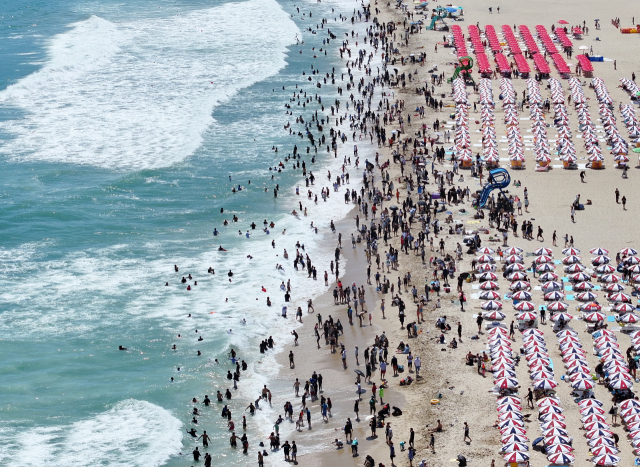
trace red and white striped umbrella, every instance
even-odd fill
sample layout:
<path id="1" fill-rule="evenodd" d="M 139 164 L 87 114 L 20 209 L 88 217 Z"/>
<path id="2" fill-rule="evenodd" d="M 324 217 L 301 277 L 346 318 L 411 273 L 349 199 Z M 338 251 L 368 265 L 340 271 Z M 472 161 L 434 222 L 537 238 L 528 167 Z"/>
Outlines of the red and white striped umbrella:
<path id="1" fill-rule="evenodd" d="M 621 292 L 625 290 L 624 286 L 618 283 L 610 283 L 605 287 L 605 291 L 614 293 Z"/>
<path id="2" fill-rule="evenodd" d="M 481 308 L 484 310 L 488 310 L 489 311 L 494 310 L 498 310 L 502 309 L 503 305 L 500 301 L 491 300 L 481 304 Z"/>
<path id="3" fill-rule="evenodd" d="M 538 317 L 536 313 L 528 312 L 522 312 L 517 315 L 517 319 L 523 321 L 535 321 Z"/>
<path id="4" fill-rule="evenodd" d="M 542 290 L 546 292 L 550 292 L 563 289 L 562 285 L 558 282 L 554 281 L 549 281 L 551 282 L 547 282 L 542 285 Z"/>
<path id="5" fill-rule="evenodd" d="M 572 264 L 579 263 L 583 260 L 582 259 L 581 257 L 576 255 L 569 255 L 562 259 L 562 263 L 566 265 Z"/>
<path id="6" fill-rule="evenodd" d="M 565 294 L 561 291 L 552 291 L 544 294 L 544 300 L 549 301 L 554 301 L 561 300 L 565 298 Z"/>
<path id="7" fill-rule="evenodd" d="M 553 302 L 548 305 L 548 310 L 553 311 L 564 311 L 568 310 L 569 306 L 567 303 L 561 302 Z"/>
<path id="8" fill-rule="evenodd" d="M 513 307 L 518 311 L 522 311 L 520 312 L 528 311 L 532 311 L 536 308 L 534 304 L 530 302 L 526 301 L 522 301 L 517 304 Z"/>
<path id="9" fill-rule="evenodd" d="M 509 435 L 503 436 L 501 439 L 502 444 L 510 444 L 516 442 L 522 443 L 526 443 L 529 439 L 525 436 L 520 434 L 511 434 Z"/>
<path id="10" fill-rule="evenodd" d="M 582 306 L 582 311 L 584 312 L 588 312 L 599 311 L 603 308 L 602 307 L 599 303 L 595 302 L 589 302 Z"/>
<path id="11" fill-rule="evenodd" d="M 493 272 L 489 271 L 487 271 L 480 275 L 479 278 L 480 281 L 485 281 L 489 280 L 492 281 L 496 281 L 499 279 L 498 275 Z"/>
<path id="12" fill-rule="evenodd" d="M 596 300 L 599 297 L 596 293 L 589 291 L 585 292 L 581 292 L 575 296 L 576 300 L 587 302 Z"/>
<path id="13" fill-rule="evenodd" d="M 516 372 L 512 370 L 504 369 L 493 372 L 493 377 L 496 378 L 512 378 L 516 377 Z"/>
<path id="14" fill-rule="evenodd" d="M 538 279 L 542 282 L 557 281 L 559 278 L 558 274 L 557 274 L 553 272 L 547 272 L 542 274 L 541 274 Z"/>
<path id="15" fill-rule="evenodd" d="M 609 264 L 604 264 L 597 267 L 596 267 L 595 271 L 600 274 L 606 274 L 615 273 L 616 269 L 613 265 Z"/>
<path id="16" fill-rule="evenodd" d="M 524 439 L 517 442 L 526 442 L 529 440 L 526 436 L 526 429 L 522 427 L 514 426 L 506 428 L 501 430 L 502 441 L 504 444 L 508 444 L 507 438 L 510 436 L 516 436 Z M 511 420 L 522 421 L 516 418 L 511 418 Z M 515 441 L 510 441 L 513 442 Z"/>
<path id="17" fill-rule="evenodd" d="M 591 452 L 595 457 L 606 454 L 615 454 L 620 453 L 618 449 L 614 447 L 603 445 L 591 449 Z"/>
<path id="18" fill-rule="evenodd" d="M 523 253 L 523 249 L 518 247 L 508 247 L 508 248 L 504 250 L 504 254 L 507 255 L 520 255 Z"/>
<path id="19" fill-rule="evenodd" d="M 496 300 L 501 298 L 500 294 L 492 290 L 482 292 L 478 297 L 482 300 Z"/>
<path id="20" fill-rule="evenodd" d="M 573 451 L 573 449 L 570 445 L 566 444 L 558 444 L 556 445 L 547 446 L 546 448 L 547 454 L 569 453 Z"/>
<path id="21" fill-rule="evenodd" d="M 575 263 L 564 268 L 565 272 L 570 273 L 576 273 L 584 271 L 587 268 L 583 265 L 578 263 Z"/>
<path id="22" fill-rule="evenodd" d="M 548 255 L 538 255 L 534 260 L 535 264 L 553 263 L 553 257 Z"/>
<path id="23" fill-rule="evenodd" d="M 576 282 L 580 282 L 587 281 L 591 278 L 589 275 L 583 272 L 577 272 L 579 273 L 575 273 L 568 276 L 570 281 Z"/>
<path id="24" fill-rule="evenodd" d="M 494 290 L 499 289 L 499 285 L 497 282 L 491 281 L 487 281 L 480 284 L 480 289 L 485 290 Z"/>
<path id="25" fill-rule="evenodd" d="M 492 320 L 501 320 L 505 318 L 507 316 L 503 313 L 498 311 L 491 311 L 487 312 L 482 314 L 482 315 L 485 319 Z"/>
<path id="26" fill-rule="evenodd" d="M 623 322 L 624 323 L 636 323 L 640 320 L 640 316 L 637 315 L 633 313 L 629 313 L 619 316 L 619 321 Z"/>
<path id="27" fill-rule="evenodd" d="M 600 255 L 593 258 L 592 258 L 591 262 L 594 266 L 611 263 L 610 262 L 611 260 L 608 256 L 604 255 Z"/>
<path id="28" fill-rule="evenodd" d="M 503 456 L 504 460 L 508 463 L 523 463 L 528 461 L 530 457 L 526 454 L 522 452 L 513 452 L 507 454 Z"/>
<path id="29" fill-rule="evenodd" d="M 555 270 L 555 265 L 551 263 L 544 263 L 536 266 L 536 271 L 539 273 L 550 272 Z"/>
<path id="30" fill-rule="evenodd" d="M 567 453 L 557 453 L 548 455 L 548 459 L 552 464 L 559 465 L 568 465 L 573 463 L 576 457 Z"/>
<path id="31" fill-rule="evenodd" d="M 525 281 L 527 280 L 527 276 L 524 272 L 517 271 L 510 274 L 509 273 L 508 279 L 511 281 Z"/>
<path id="32" fill-rule="evenodd" d="M 609 296 L 608 299 L 613 302 L 619 303 L 620 302 L 631 302 L 631 296 L 623 293 L 616 293 Z"/>
<path id="33" fill-rule="evenodd" d="M 552 321 L 557 322 L 563 320 L 561 321 L 567 322 L 574 318 L 573 317 L 573 316 L 567 313 L 555 313 L 551 319 Z"/>
<path id="34" fill-rule="evenodd" d="M 596 429 L 601 429 L 610 430 L 610 425 L 607 423 L 597 422 L 593 422 L 584 425 L 584 428 L 587 432 Z"/>
<path id="35" fill-rule="evenodd" d="M 599 321 L 603 321 L 606 319 L 606 315 L 602 313 L 596 312 L 585 314 L 583 318 L 585 321 L 594 323 Z"/>
<path id="36" fill-rule="evenodd" d="M 523 263 L 523 259 L 521 256 L 517 255 L 509 255 L 504 258 L 504 262 L 508 264 L 519 263 Z"/>
<path id="37" fill-rule="evenodd" d="M 522 271 L 527 269 L 527 267 L 520 263 L 512 263 L 507 266 L 505 270 L 509 273 L 518 271 Z"/>
<path id="38" fill-rule="evenodd" d="M 531 283 L 519 280 L 511 283 L 510 288 L 512 290 L 527 290 L 531 289 Z"/>
<path id="39" fill-rule="evenodd" d="M 617 283 L 621 281 L 622 280 L 621 276 L 620 276 L 616 274 L 604 274 L 604 275 L 600 277 L 600 281 L 607 283 Z"/>
<path id="40" fill-rule="evenodd" d="M 620 462 L 621 458 L 617 456 L 609 454 L 605 454 L 593 458 L 593 464 L 600 466 L 612 466 L 616 465 Z"/>
<path id="41" fill-rule="evenodd" d="M 552 437 L 545 438 L 544 442 L 546 446 L 547 445 L 569 444 L 572 440 L 568 437 L 562 436 L 550 436 Z"/>
<path id="42" fill-rule="evenodd" d="M 531 300 L 532 296 L 530 292 L 522 290 L 514 293 L 513 292 L 512 299 L 514 300 L 523 301 Z"/>
<path id="43" fill-rule="evenodd" d="M 640 265 L 634 265 L 628 269 L 628 272 L 631 274 L 639 274 L 640 272 Z"/>

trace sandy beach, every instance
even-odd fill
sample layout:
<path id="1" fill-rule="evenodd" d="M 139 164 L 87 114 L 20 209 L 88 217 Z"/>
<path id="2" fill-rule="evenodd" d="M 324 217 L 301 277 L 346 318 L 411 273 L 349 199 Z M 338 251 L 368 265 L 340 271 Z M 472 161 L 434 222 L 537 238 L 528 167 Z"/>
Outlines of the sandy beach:
<path id="1" fill-rule="evenodd" d="M 482 377 L 473 366 L 465 366 L 465 354 L 488 351 L 487 332 L 478 333 L 475 316 L 482 312 L 477 281 L 462 285 L 468 299 L 462 312 L 456 290 L 456 276 L 470 270 L 475 255 L 465 253 L 457 263 L 450 293 L 440 292 L 441 309 L 436 309 L 433 292 L 424 309 L 424 322 L 418 326 L 418 338 L 408 339 L 398 320 L 397 308 L 390 306 L 392 295 L 377 293 L 374 286 L 365 285 L 368 309 L 373 313 L 373 326 L 347 326 L 339 340 L 346 344 L 348 368 L 343 370 L 338 352 L 332 355 L 326 345 L 317 350 L 313 330 L 315 314 L 306 315 L 296 356 L 296 369 L 288 369 L 287 348 L 279 355 L 283 369 L 278 386 L 293 395 L 292 382 L 296 377 L 303 380 L 316 370 L 324 375 L 324 393 L 333 398 L 333 416 L 322 430 L 295 434 L 302 444 L 312 442 L 323 446 L 326 452 L 299 456 L 304 465 L 326 465 L 334 463 L 362 465 L 367 454 L 386 465 L 392 464 L 382 428 L 375 439 L 370 436 L 367 417 L 370 386 L 366 384 L 360 407 L 360 422 L 356 423 L 352 405 L 356 397 L 354 368 L 363 370 L 362 353 L 382 331 L 390 339 L 390 356 L 401 340 L 410 344 L 412 355 L 422 358 L 421 378 L 408 386 L 398 384 L 407 371 L 400 377 L 389 377 L 384 401 L 402 408 L 402 416 L 390 417 L 396 454 L 395 465 L 409 465 L 408 451 L 399 449 L 401 440 L 408 446 L 410 428 L 415 429 L 415 466 L 424 458 L 428 466 L 450 465 L 460 454 L 475 466 L 503 465 L 500 432 L 494 426 L 498 418 L 492 373 Z M 512 182 L 507 192 L 524 200 L 525 188 L 530 202 L 528 208 L 516 216 L 517 222 L 532 221 L 534 235 L 540 226 L 544 231 L 542 241 L 509 234 L 507 245 L 522 248 L 527 269 L 537 248 L 550 247 L 555 260 L 563 259 L 564 235 L 573 236 L 573 246 L 581 250 L 583 263 L 591 270 L 589 249 L 600 247 L 610 250 L 612 259 L 621 248 L 638 246 L 634 229 L 638 213 L 635 154 L 630 152 L 629 175 L 625 180 L 604 146 L 605 170 L 586 170 L 584 183 L 578 174 L 582 171 L 554 168 L 545 173 L 536 173 L 533 152 L 526 152 L 525 170 L 511 170 L 506 152 L 501 154 L 500 166 L 510 170 Z M 573 44 L 593 48 L 593 53 L 606 57 L 604 62 L 594 62 L 593 76 L 603 79 L 610 93 L 620 135 L 630 141 L 618 105 L 631 103 L 628 95 L 619 85 L 619 78 L 630 78 L 634 69 L 633 52 L 638 47 L 636 34 L 622 34 L 610 21 L 620 16 L 622 27 L 632 27 L 633 6 L 627 1 L 606 10 L 593 2 L 520 2 L 499 6 L 482 0 L 464 6 L 464 21 L 445 20 L 449 26 L 459 24 L 466 37 L 468 25 L 493 25 L 498 32 L 503 24 L 551 27 L 563 18 L 569 25 L 586 24 L 590 31 Z M 447 79 L 453 74 L 456 55 L 452 48 L 444 47 L 443 36 L 450 41 L 452 33 L 420 29 L 403 41 L 405 13 L 393 5 L 371 4 L 378 23 L 395 23 L 397 29 L 392 35 L 399 49 L 390 68 L 413 76 L 405 87 L 377 88 L 373 102 L 387 98 L 391 105 L 402 99 L 405 109 L 395 115 L 412 116 L 411 124 L 405 124 L 401 140 L 413 137 L 424 123 L 431 137 L 433 122 L 438 118 L 445 130 L 452 130 L 452 86 L 445 81 L 434 89 L 436 95 L 444 94 L 442 112 L 426 107 L 423 119 L 413 109 L 424 105 L 424 96 L 416 93 L 416 87 L 431 86 L 429 69 L 436 63 Z M 592 460 L 579 409 L 568 383 L 560 380 L 564 370 L 557 338 L 549 321 L 538 326 L 543 333 L 550 357 L 555 363 L 556 396 L 562 403 L 568 435 L 573 438 L 575 465 L 585 465 Z M 353 214 L 337 225 L 343 239 L 342 253 L 349 263 L 341 278 L 344 284 L 366 285 L 365 241 L 352 250 L 349 239 L 351 233 L 356 233 L 353 217 L 363 214 L 354 208 Z M 467 234 L 486 228 L 480 235 L 482 245 L 495 249 L 502 245 L 498 230 L 485 220 L 474 220 L 470 201 L 465 198 L 463 203 L 447 206 L 454 220 L 462 223 Z M 426 281 L 434 277 L 428 258 L 441 255 L 430 250 L 426 242 L 426 264 L 413 252 L 399 254 L 399 269 L 387 275 L 392 283 L 409 271 L 421 296 Z M 536 411 L 526 407 L 525 397 L 531 381 L 524 358 L 516 368 L 524 414 L 530 414 L 525 423 L 529 443 L 542 435 Z M 576 332 L 591 369 L 596 367 L 599 359 L 592 349 L 593 340 L 575 308 L 580 302 L 568 301 L 570 313 L 575 316 L 567 328 Z M 456 335 L 457 322 L 462 325 L 462 337 L 456 350 L 437 343 L 436 319 L 444 314 L 453 329 L 445 334 L 448 343 Z M 335 438 L 346 440 L 341 429 L 348 417 L 354 422 L 354 438 L 359 439 L 358 456 L 353 458 L 349 448 L 337 449 L 329 443 Z M 334 306 L 330 291 L 315 302 L 315 312 L 347 322 L 346 305 Z M 620 465 L 632 465 L 636 454 L 620 422 L 611 425 L 611 430 L 619 436 Z M 479 96 L 468 85 L 469 125 L 473 146 L 482 147 L 479 117 L 472 109 Z M 587 161 L 575 112 L 570 102 L 567 107 L 579 164 Z M 400 164 L 394 162 L 389 146 L 376 147 L 380 162 L 391 160 L 387 171 L 392 181 L 402 180 Z M 580 77 L 593 120 L 598 120 L 598 102 L 590 78 Z M 449 225 L 443 224 L 445 228 L 434 241 L 436 250 L 441 237 L 445 242 L 445 252 L 451 254 L 464 235 L 447 233 Z M 504 115 L 500 101 L 496 99 L 495 126 L 500 148 L 506 148 Z M 468 170 L 459 170 L 465 181 L 453 184 L 474 193 L 483 186 Z M 607 412 L 612 404 L 610 391 L 598 383 L 593 391 Z M 404 290 L 400 297 L 407 303 L 407 322 L 416 321 L 416 308 L 409 290 Z M 592 202 L 571 221 L 571 204 L 577 195 Z M 531 130 L 528 105 L 520 111 L 520 129 L 526 140 Z M 545 305 L 538 279 L 530 276 L 534 305 Z M 531 466 L 550 464 L 541 451 L 529 449 Z M 406 184 L 401 181 L 399 200 L 384 201 L 378 211 L 407 199 Z M 426 53 L 425 65 L 400 63 L 400 58 Z M 509 292 L 509 283 L 496 263 L 500 295 Z M 506 329 L 517 314 L 510 302 L 504 301 Z M 527 89 L 526 80 L 514 77 L 511 81 L 517 96 Z M 560 80 L 565 96 L 569 95 L 568 80 L 561 78 L 551 62 L 551 77 Z M 444 430 L 435 434 L 435 450 L 429 448 L 430 433 L 439 419 Z M 632 344 L 627 334 L 616 331 L 621 352 Z M 435 163 L 435 169 L 444 172 L 454 170 L 448 151 L 444 164 Z M 404 175 L 411 171 L 410 149 L 399 147 L 408 160 Z M 518 331 L 512 346 L 517 353 L 524 342 Z M 615 189 L 627 198 L 626 208 L 616 202 Z M 539 83 L 543 100 L 549 97 L 546 79 Z M 381 320 L 380 299 L 386 298 L 386 320 Z M 499 79 L 492 79 L 494 99 L 500 94 Z M 471 441 L 465 441 L 463 423 L 468 422 Z M 389 244 L 400 249 L 400 236 L 389 239 Z M 360 366 L 355 365 L 354 348 L 360 348 Z M 432 174 L 426 191 L 437 191 Z M 548 131 L 550 140 L 557 138 L 552 124 Z M 610 309 L 604 296 L 600 297 L 603 310 Z M 406 355 L 399 355 L 399 363 L 407 367 Z M 547 123 L 553 124 L 553 112 L 545 115 Z M 386 124 L 387 134 L 400 125 Z M 553 232 L 557 233 L 557 246 L 551 245 Z M 452 148 L 453 138 L 439 147 Z M 600 18 L 600 30 L 594 27 L 594 18 Z M 371 381 L 381 383 L 379 370 Z M 566 58 L 573 71 L 577 61 Z M 376 188 L 381 170 L 375 168 Z M 555 273 L 566 276 L 560 264 Z M 413 3 L 404 10 L 415 14 Z M 415 203 L 419 197 L 415 191 L 410 195 Z M 372 262 L 372 277 L 377 267 Z"/>

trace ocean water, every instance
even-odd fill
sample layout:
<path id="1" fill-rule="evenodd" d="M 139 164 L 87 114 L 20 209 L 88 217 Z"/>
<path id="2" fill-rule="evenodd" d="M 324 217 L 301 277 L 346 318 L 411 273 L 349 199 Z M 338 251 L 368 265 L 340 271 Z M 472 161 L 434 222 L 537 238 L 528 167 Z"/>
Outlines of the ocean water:
<path id="1" fill-rule="evenodd" d="M 305 129 L 283 112 L 297 85 L 320 95 L 327 106 L 337 95 L 334 86 L 315 87 L 314 69 L 341 72 L 337 47 L 323 45 L 327 28 L 342 36 L 352 25 L 333 20 L 341 12 L 350 15 L 358 2 L 197 1 L 16 1 L 5 4 L 0 15 L 0 307 L 0 466 L 186 466 L 194 445 L 186 430 L 191 427 L 191 398 L 226 389 L 227 351 L 234 346 L 250 366 L 230 404 L 238 427 L 242 410 L 278 370 L 273 355 L 259 355 L 256 344 L 269 335 L 286 340 L 295 323 L 278 317 L 284 299 L 277 286 L 291 279 L 295 307 L 324 291 L 321 266 L 317 282 L 293 271 L 294 243 L 300 240 L 316 265 L 328 264 L 333 252 L 318 247 L 329 240 L 328 222 L 345 216 L 351 206 L 336 202 L 314 206 L 294 194 L 296 185 L 306 193 L 300 170 L 269 171 L 297 144 L 308 167 L 319 178 L 314 189 L 318 193 L 328 169 L 335 173 L 349 149 L 342 147 L 337 160 L 320 149 L 313 164 L 306 139 L 288 135 L 283 126 L 288 120 L 297 132 Z M 237 466 L 256 462 L 228 449 L 228 432 L 217 405 L 197 417 L 199 434 L 204 428 L 213 439 L 214 460 Z M 266 411 L 248 421 L 251 446 L 278 414 Z M 326 227 L 315 235 L 306 219 L 289 215 L 300 199 L 312 211 L 315 224 Z M 307 117 L 321 106 L 312 102 L 303 108 L 291 102 L 295 114 Z M 179 280 L 189 273 L 199 282 L 189 292 Z M 263 218 L 276 223 L 269 235 L 260 230 Z M 243 234 L 254 220 L 259 226 L 248 239 Z M 332 20 L 313 34 L 322 17 Z M 284 247 L 293 256 L 287 262 L 282 256 Z M 275 302 L 271 309 L 265 305 L 267 294 Z M 273 198 L 274 185 L 280 184 L 279 197 Z M 236 214 L 240 221 L 222 226 Z M 276 271 L 276 263 L 285 264 L 285 272 Z M 234 270 L 233 282 L 228 281 L 226 271 Z"/>

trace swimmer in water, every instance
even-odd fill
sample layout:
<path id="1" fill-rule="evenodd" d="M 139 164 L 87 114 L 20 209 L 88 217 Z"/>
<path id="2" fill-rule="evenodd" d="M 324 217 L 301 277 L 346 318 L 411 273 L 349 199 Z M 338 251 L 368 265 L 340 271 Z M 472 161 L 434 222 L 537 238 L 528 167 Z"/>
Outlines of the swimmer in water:
<path id="1" fill-rule="evenodd" d="M 214 228 L 213 235 L 216 236 L 219 234 L 219 233 L 216 228 Z"/>
<path id="2" fill-rule="evenodd" d="M 241 324 L 246 325 L 246 319 L 243 318 L 241 322 Z"/>
<path id="3" fill-rule="evenodd" d="M 125 351 L 128 349 L 120 345 L 119 348 L 119 350 L 123 350 Z"/>
<path id="4" fill-rule="evenodd" d="M 185 431 L 193 437 L 197 437 L 197 430 L 194 429 L 194 428 L 190 428 L 192 429 Z"/>
<path id="5" fill-rule="evenodd" d="M 233 333 L 232 329 L 229 329 L 228 332 L 228 334 L 232 334 Z"/>

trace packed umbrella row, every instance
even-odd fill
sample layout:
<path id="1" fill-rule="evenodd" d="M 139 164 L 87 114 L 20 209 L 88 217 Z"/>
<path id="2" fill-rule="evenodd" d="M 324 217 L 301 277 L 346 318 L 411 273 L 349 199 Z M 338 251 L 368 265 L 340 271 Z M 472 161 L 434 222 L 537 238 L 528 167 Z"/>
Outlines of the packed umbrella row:
<path id="1" fill-rule="evenodd" d="M 572 42 L 567 35 L 564 29 L 562 28 L 556 28 L 555 31 L 556 38 L 557 38 L 559 43 L 565 48 L 569 48 L 573 47 L 573 43 Z"/>
<path id="2" fill-rule="evenodd" d="M 460 161 L 467 160 L 471 160 L 471 137 L 469 129 L 468 99 L 465 82 L 462 78 L 458 78 L 453 81 L 453 94 L 455 105 L 455 115 L 454 150 L 456 159 Z"/>
<path id="3" fill-rule="evenodd" d="M 482 137 L 483 158 L 488 167 L 499 165 L 499 158 L 498 147 L 496 139 L 494 105 L 494 99 L 490 79 L 481 79 L 478 87 L 480 95 L 481 115 L 481 121 L 482 127 L 481 131 Z"/>
<path id="4" fill-rule="evenodd" d="M 597 77 L 592 79 L 592 83 L 599 103 L 599 109 L 600 117 L 604 127 L 605 132 L 607 136 L 607 140 L 611 145 L 614 156 L 614 160 L 619 163 L 625 163 L 629 161 L 627 156 L 628 152 L 628 144 L 621 136 L 616 125 L 616 119 L 613 110 L 613 101 L 603 80 Z"/>
<path id="5" fill-rule="evenodd" d="M 625 125 L 629 134 L 630 138 L 640 138 L 640 125 L 636 116 L 635 111 L 633 105 L 627 104 L 620 104 L 620 111 L 624 120 Z"/>
<path id="6" fill-rule="evenodd" d="M 558 136 L 556 144 L 557 152 L 563 162 L 564 168 L 575 168 L 577 159 L 575 147 L 572 140 L 572 133 L 569 124 L 568 112 L 565 103 L 564 93 L 560 82 L 555 77 L 548 80 L 551 92 L 551 97 L 553 104 L 553 108 L 555 113 L 554 122 L 558 132 Z"/>
<path id="7" fill-rule="evenodd" d="M 632 97 L 636 97 L 640 95 L 640 89 L 636 84 L 635 82 L 627 78 L 621 78 L 620 81 L 623 89 Z"/>
<path id="8" fill-rule="evenodd" d="M 516 95 L 511 80 L 507 78 L 501 78 L 500 85 L 506 129 L 508 144 L 508 152 L 511 165 L 512 168 L 523 168 L 525 159 L 524 152 L 524 145 L 519 126 L 519 119 L 516 102 Z"/>
<path id="9" fill-rule="evenodd" d="M 602 169 L 604 160 L 596 133 L 596 129 L 589 112 L 588 108 L 587 99 L 582 88 L 582 84 L 580 80 L 574 77 L 569 80 L 569 86 L 575 109 L 578 117 L 579 127 L 582 133 L 585 148 L 588 154 L 588 159 L 590 163 L 590 167 L 596 169 Z"/>
<path id="10" fill-rule="evenodd" d="M 461 27 L 457 25 L 452 25 L 451 29 L 453 36 L 453 41 L 458 57 L 463 57 L 468 55 L 463 33 Z"/>
<path id="11" fill-rule="evenodd" d="M 527 25 L 520 25 L 519 28 L 520 35 L 528 51 L 531 55 L 539 53 L 539 49 Z"/>
<path id="12" fill-rule="evenodd" d="M 537 165 L 536 170 L 541 171 L 545 171 L 549 169 L 551 158 L 551 150 L 549 144 L 545 121 L 542 106 L 543 102 L 538 81 L 531 78 L 527 80 L 527 89 L 529 97 L 530 111 L 530 118 L 532 125 L 535 158 Z"/>

